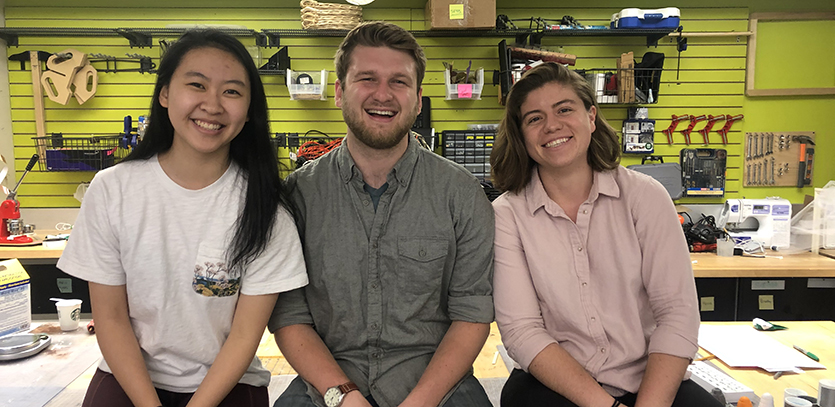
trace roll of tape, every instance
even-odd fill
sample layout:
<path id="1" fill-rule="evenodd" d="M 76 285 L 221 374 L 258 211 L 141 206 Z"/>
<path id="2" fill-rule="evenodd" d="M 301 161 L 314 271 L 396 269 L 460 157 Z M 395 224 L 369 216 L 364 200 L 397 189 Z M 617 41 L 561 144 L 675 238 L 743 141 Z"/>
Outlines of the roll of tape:
<path id="1" fill-rule="evenodd" d="M 818 403 L 820 407 L 835 407 L 835 380 L 831 379 L 823 379 L 819 381 L 819 386 Z"/>

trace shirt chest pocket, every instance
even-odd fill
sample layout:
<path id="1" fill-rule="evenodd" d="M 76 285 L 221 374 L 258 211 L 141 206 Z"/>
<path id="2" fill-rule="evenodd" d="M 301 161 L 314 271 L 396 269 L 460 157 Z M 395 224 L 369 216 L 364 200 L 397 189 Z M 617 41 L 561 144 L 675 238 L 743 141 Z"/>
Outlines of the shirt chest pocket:
<path id="1" fill-rule="evenodd" d="M 195 292 L 206 297 L 225 297 L 236 296 L 240 288 L 241 282 L 240 274 L 230 269 L 226 263 L 225 250 L 212 247 L 204 243 L 201 243 L 194 265 L 192 287 Z"/>
<path id="2" fill-rule="evenodd" d="M 448 241 L 442 238 L 422 237 L 399 237 L 398 245 L 397 273 L 400 287 L 406 292 L 421 295 L 431 294 L 440 291 L 444 273 L 444 267 L 448 251 Z"/>

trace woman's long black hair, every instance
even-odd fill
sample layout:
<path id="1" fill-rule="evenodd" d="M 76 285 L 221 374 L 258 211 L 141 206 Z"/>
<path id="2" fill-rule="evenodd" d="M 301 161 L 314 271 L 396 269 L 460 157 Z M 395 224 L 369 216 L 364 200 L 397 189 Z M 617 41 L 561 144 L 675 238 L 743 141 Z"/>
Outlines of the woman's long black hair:
<path id="1" fill-rule="evenodd" d="M 145 159 L 168 150 L 172 146 L 174 130 L 168 115 L 168 109 L 160 105 L 160 94 L 163 87 L 170 84 L 173 75 L 185 55 L 192 50 L 203 48 L 215 48 L 232 54 L 245 68 L 250 82 L 251 99 L 246 122 L 240 133 L 231 141 L 229 153 L 230 158 L 241 168 L 247 184 L 244 207 L 238 217 L 231 247 L 227 252 L 230 270 L 238 267 L 242 269 L 264 251 L 271 235 L 279 205 L 293 215 L 293 208 L 279 174 L 277 158 L 271 143 L 266 96 L 257 68 L 245 47 L 234 37 L 216 30 L 189 30 L 170 46 L 160 63 L 150 113 L 150 123 L 141 142 L 122 162 Z"/>

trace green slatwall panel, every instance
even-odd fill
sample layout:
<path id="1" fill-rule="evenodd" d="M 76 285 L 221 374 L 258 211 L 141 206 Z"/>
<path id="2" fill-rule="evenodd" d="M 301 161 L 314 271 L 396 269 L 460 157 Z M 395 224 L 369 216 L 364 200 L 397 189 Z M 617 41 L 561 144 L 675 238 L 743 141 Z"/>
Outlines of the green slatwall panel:
<path id="1" fill-rule="evenodd" d="M 743 112 L 746 40 L 733 37 L 690 38 L 690 48 L 681 55 L 679 80 L 676 76 L 677 55 L 674 41 L 663 39 L 656 48 L 647 48 L 642 37 L 544 37 L 543 47 L 578 55 L 577 68 L 614 68 L 615 58 L 623 52 L 634 51 L 637 60 L 647 51 L 664 52 L 666 58 L 659 103 L 650 107 L 650 117 L 657 121 L 656 152 L 671 162 L 677 161 L 678 151 L 686 146 L 679 132 L 675 137 L 675 145 L 669 146 L 660 130 L 667 127 L 671 114 L 737 114 Z M 498 70 L 497 45 L 501 38 L 418 38 L 429 58 L 423 94 L 432 98 L 432 120 L 437 131 L 464 129 L 468 123 L 497 123 L 504 110 L 497 102 L 498 88 L 490 85 L 493 70 Z M 6 7 L 6 27 L 163 27 L 169 24 L 234 24 L 258 30 L 299 28 L 299 10 L 285 5 L 281 8 L 209 8 Z M 148 111 L 155 75 L 132 73 L 100 73 L 97 96 L 80 107 L 74 99 L 64 107 L 45 98 L 47 132 L 61 132 L 69 136 L 116 134 L 121 130 L 124 115 L 136 117 Z M 329 101 L 291 101 L 282 76 L 263 76 L 270 108 L 272 132 L 303 132 L 313 129 L 340 136 L 346 132 L 341 113 L 334 105 L 332 88 L 334 80 L 332 57 L 340 38 L 285 38 L 281 46 L 288 46 L 293 69 L 299 71 L 329 70 Z M 35 171 L 29 174 L 18 192 L 23 207 L 75 207 L 79 204 L 72 196 L 78 183 L 92 178 L 92 173 L 50 172 Z M 20 71 L 18 62 L 9 62 L 11 101 L 16 164 L 21 170 L 35 150 L 32 139 L 35 130 L 30 71 Z M 158 48 L 130 48 L 126 40 L 119 38 L 61 38 L 21 37 L 19 47 L 9 49 L 9 55 L 26 50 L 60 51 L 72 47 L 82 52 L 121 56 L 127 53 L 138 53 L 158 58 Z M 442 61 L 454 61 L 457 66 L 465 66 L 471 59 L 474 67 L 484 67 L 486 82 L 481 101 L 444 101 Z M 682 23 L 687 31 L 746 31 L 748 8 L 716 8 L 682 7 Z M 537 16 L 552 20 L 570 14 L 584 24 L 605 24 L 619 7 L 560 8 L 540 7 L 518 10 L 499 7 L 498 13 L 514 18 Z M 718 136 L 711 134 L 712 147 L 729 149 L 727 196 L 740 196 L 742 136 L 745 121 L 734 124 L 728 146 L 718 145 Z M 365 8 L 364 17 L 368 20 L 383 19 L 413 30 L 424 30 L 423 9 Z M 617 130 L 626 115 L 626 106 L 604 107 L 602 112 Z M 691 199 L 682 202 L 719 203 L 721 198 Z M 265 61 L 277 48 L 261 49 Z M 625 157 L 623 165 L 635 164 L 641 158 Z M 245 45 L 255 45 L 255 38 L 240 38 Z M 693 141 L 698 144 L 702 137 L 694 132 Z"/>

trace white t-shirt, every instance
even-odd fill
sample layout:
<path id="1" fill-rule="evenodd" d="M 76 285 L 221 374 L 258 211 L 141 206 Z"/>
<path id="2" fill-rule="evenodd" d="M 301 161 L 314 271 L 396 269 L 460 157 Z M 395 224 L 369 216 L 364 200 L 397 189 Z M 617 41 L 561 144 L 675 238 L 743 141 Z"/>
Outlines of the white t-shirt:
<path id="1" fill-rule="evenodd" d="M 263 253 L 249 265 L 241 276 L 229 271 L 225 264 L 225 251 L 234 233 L 234 226 L 245 196 L 245 180 L 234 162 L 216 182 L 200 190 L 187 190 L 172 181 L 164 172 L 155 156 L 150 159 L 123 163 L 99 172 L 87 191 L 76 223 L 67 246 L 58 262 L 58 268 L 78 278 L 105 285 L 126 285 L 130 320 L 154 386 L 169 391 L 187 393 L 196 391 L 229 334 L 239 294 L 260 295 L 287 291 L 304 286 L 308 281 L 297 230 L 291 216 L 285 210 L 279 210 L 271 239 Z M 268 386 L 270 375 L 255 357 L 240 382 L 255 386 Z M 99 368 L 111 372 L 103 360 Z"/>

